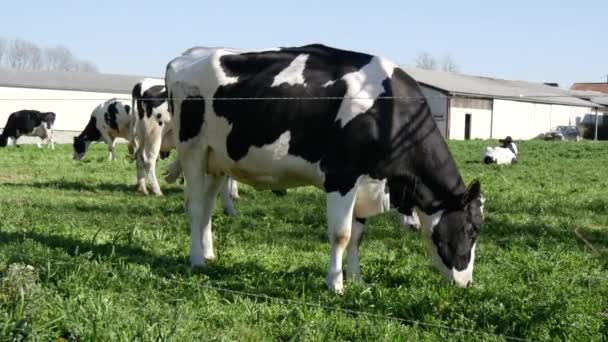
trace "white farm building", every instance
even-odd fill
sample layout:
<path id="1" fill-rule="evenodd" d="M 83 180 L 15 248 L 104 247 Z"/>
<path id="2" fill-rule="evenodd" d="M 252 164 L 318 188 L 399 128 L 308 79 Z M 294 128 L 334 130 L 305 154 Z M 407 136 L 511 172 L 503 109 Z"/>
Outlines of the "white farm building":
<path id="1" fill-rule="evenodd" d="M 516 139 L 532 139 L 558 125 L 574 125 L 584 120 L 594 120 L 596 111 L 604 114 L 608 101 L 606 97 L 594 101 L 595 93 L 571 91 L 536 83 L 504 80 L 404 67 L 409 74 L 419 82 L 430 104 L 433 115 L 443 135 L 448 139 L 498 139 L 509 135 Z M 55 135 L 57 143 L 71 143 L 73 137 L 85 127 L 92 111 L 100 103 L 111 98 L 131 99 L 132 86 L 144 76 L 118 75 L 71 72 L 37 72 L 0 69 L 0 128 L 3 128 L 9 115 L 17 110 L 30 109 L 56 112 Z M 36 141 L 32 138 L 23 137 L 21 143 Z"/>
<path id="2" fill-rule="evenodd" d="M 0 128 L 4 128 L 9 115 L 16 111 L 27 109 L 55 112 L 57 116 L 55 124 L 55 139 L 57 143 L 72 143 L 72 137 L 80 133 L 88 122 L 92 111 L 100 103 L 108 99 L 115 98 L 131 99 L 132 87 L 144 76 L 132 76 L 74 72 L 56 72 L 5 70 L 0 68 Z M 35 138 L 21 137 L 20 143 L 35 142 Z"/>
<path id="3" fill-rule="evenodd" d="M 595 120 L 597 110 L 601 117 L 605 107 L 600 105 L 601 101 L 587 100 L 583 94 L 575 94 L 571 91 L 539 83 L 505 80 L 405 67 L 403 68 L 420 84 L 430 104 L 433 115 L 444 137 L 457 140 L 470 139 L 499 139 L 509 135 L 514 139 L 532 139 L 559 125 L 576 125 L 583 121 Z"/>

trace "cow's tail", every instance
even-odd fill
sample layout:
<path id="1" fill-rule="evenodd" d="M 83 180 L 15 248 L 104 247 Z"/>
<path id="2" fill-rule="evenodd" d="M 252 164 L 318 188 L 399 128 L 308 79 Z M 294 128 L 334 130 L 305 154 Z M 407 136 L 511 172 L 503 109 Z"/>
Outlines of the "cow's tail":
<path id="1" fill-rule="evenodd" d="M 128 150 L 131 161 L 134 161 L 136 158 L 135 154 L 139 148 L 139 144 L 137 136 L 137 127 L 138 123 L 139 109 L 137 106 L 137 102 L 141 97 L 141 81 L 134 86 L 132 93 L 131 104 L 131 111 L 132 115 L 129 130 L 129 139 Z"/>

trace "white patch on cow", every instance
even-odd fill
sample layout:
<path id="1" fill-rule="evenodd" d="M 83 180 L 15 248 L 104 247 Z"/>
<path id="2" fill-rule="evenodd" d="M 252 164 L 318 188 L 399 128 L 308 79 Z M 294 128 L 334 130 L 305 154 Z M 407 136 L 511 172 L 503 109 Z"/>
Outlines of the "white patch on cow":
<path id="1" fill-rule="evenodd" d="M 281 85 L 285 83 L 292 86 L 297 84 L 301 85 L 306 86 L 304 78 L 304 70 L 306 66 L 306 62 L 309 56 L 308 54 L 302 54 L 297 57 L 291 62 L 289 66 L 284 69 L 275 77 L 271 87 L 276 87 Z"/>
<path id="2" fill-rule="evenodd" d="M 405 229 L 408 229 L 419 230 L 421 226 L 420 220 L 419 218 L 416 210 L 413 210 L 411 216 L 402 214 L 399 215 L 399 219 L 401 227 Z"/>
<path id="3" fill-rule="evenodd" d="M 336 117 L 336 121 L 340 121 L 342 128 L 355 117 L 369 110 L 373 105 L 377 97 L 385 91 L 382 83 L 389 77 L 391 77 L 396 66 L 382 58 L 374 57 L 368 64 L 359 70 L 345 75 L 341 78 L 347 83 L 347 90 Z"/>
<path id="4" fill-rule="evenodd" d="M 232 127 L 225 118 L 209 114 L 207 122 L 213 129 L 206 130 L 203 135 L 208 142 L 212 152 L 208 154 L 207 167 L 207 172 L 213 174 L 226 174 L 257 189 L 284 189 L 297 186 L 312 185 L 322 188 L 324 176 L 320 169 L 319 162 L 311 163 L 300 157 L 289 154 L 289 146 L 291 138 L 291 132 L 287 131 L 280 135 L 274 142 L 258 147 L 253 146 L 249 148 L 248 153 L 242 158 L 236 162 L 229 158 L 225 141 Z"/>
<path id="5" fill-rule="evenodd" d="M 359 178 L 354 210 L 354 216 L 358 218 L 368 218 L 387 211 L 390 210 L 390 195 L 385 192 L 386 186 L 386 179 L 380 180 L 376 180 L 366 175 Z"/>
<path id="6" fill-rule="evenodd" d="M 352 224 L 354 204 L 357 190 L 357 184 L 349 192 L 344 195 L 337 191 L 333 192 L 327 194 L 327 203 L 326 201 L 328 224 L 328 233 L 331 245 L 330 258 L 326 281 L 328 288 L 338 293 L 343 293 L 342 257 L 350 239 Z"/>
<path id="7" fill-rule="evenodd" d="M 324 88 L 328 87 L 332 85 L 336 82 L 335 80 L 331 80 L 329 81 L 328 81 L 321 86 Z"/>
<path id="8" fill-rule="evenodd" d="M 225 72 L 223 68 L 221 67 L 220 58 L 225 55 L 234 54 L 234 52 L 223 50 L 217 50 L 210 58 L 217 81 L 219 86 L 223 86 L 239 82 L 238 81 L 238 76 L 228 76 Z"/>
<path id="9" fill-rule="evenodd" d="M 283 158 L 288 155 L 289 145 L 291 138 L 291 131 L 287 131 L 282 134 L 279 137 L 272 145 L 273 145 L 273 160 L 279 160 Z"/>
<path id="10" fill-rule="evenodd" d="M 469 286 L 472 282 L 473 278 L 473 268 L 475 256 L 476 243 L 474 243 L 471 249 L 471 254 L 469 262 L 467 266 L 463 271 L 459 271 L 452 267 L 450 279 L 453 279 L 457 285 L 461 287 L 465 287 Z"/>

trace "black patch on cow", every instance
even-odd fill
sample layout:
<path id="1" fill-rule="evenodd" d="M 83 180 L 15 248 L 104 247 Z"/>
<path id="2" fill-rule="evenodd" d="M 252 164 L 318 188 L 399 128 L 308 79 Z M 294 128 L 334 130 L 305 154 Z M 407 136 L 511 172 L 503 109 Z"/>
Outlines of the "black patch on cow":
<path id="1" fill-rule="evenodd" d="M 490 164 L 494 163 L 494 158 L 493 158 L 490 156 L 485 156 L 484 159 L 484 163 L 486 164 Z"/>
<path id="2" fill-rule="evenodd" d="M 46 128 L 51 130 L 54 125 L 56 118 L 56 114 L 52 112 L 46 112 L 44 113 L 40 113 L 40 115 L 39 116 L 41 121 L 46 123 Z"/>
<path id="3" fill-rule="evenodd" d="M 205 102 L 202 96 L 190 96 L 182 101 L 181 106 L 180 118 L 179 137 L 180 142 L 186 141 L 198 135 L 203 125 L 205 109 Z"/>
<path id="4" fill-rule="evenodd" d="M 163 160 L 167 159 L 170 155 L 170 151 L 160 151 L 159 154 L 160 159 Z"/>
<path id="5" fill-rule="evenodd" d="M 167 94 L 164 85 L 156 85 L 147 89 L 142 95 L 142 100 L 144 109 L 147 117 L 149 118 L 153 115 L 153 110 L 158 107 L 165 103 L 167 98 Z"/>
<path id="6" fill-rule="evenodd" d="M 112 101 L 109 105 L 107 110 L 108 111 L 104 113 L 104 119 L 107 125 L 111 128 L 118 131 L 117 115 L 119 111 L 118 110 L 117 106 L 118 102 L 116 101 Z"/>
<path id="7" fill-rule="evenodd" d="M 311 45 L 299 48 L 287 48 L 277 51 L 222 56 L 220 60 L 221 66 L 226 74 L 231 77 L 239 77 L 239 82 L 219 87 L 213 97 L 225 99 L 214 101 L 213 106 L 217 115 L 226 118 L 233 126 L 227 138 L 227 148 L 230 158 L 236 161 L 244 157 L 252 146 L 258 147 L 275 142 L 281 134 L 289 130 L 291 137 L 288 154 L 298 156 L 312 163 L 325 159 L 340 158 L 332 154 L 341 150 L 332 146 L 338 139 L 341 129 L 335 119 L 346 91 L 346 83 L 340 79 L 344 75 L 358 70 L 370 62 L 373 56 L 329 48 L 319 45 Z M 306 86 L 298 84 L 294 85 L 282 84 L 276 87 L 271 87 L 275 77 L 301 54 L 309 54 L 303 76 Z M 351 189 L 358 175 L 356 170 L 342 169 L 341 165 L 334 176 L 328 175 L 328 192 L 338 188 L 342 193 Z M 289 100 L 263 99 L 279 97 L 325 97 L 333 99 L 315 100 Z M 262 99 L 228 101 L 224 98 L 254 97 Z M 343 174 L 352 171 L 348 178 Z M 338 164 L 326 165 L 330 168 Z M 330 81 L 335 82 L 324 87 Z M 333 170 L 325 170 L 331 174 Z"/>
<path id="8" fill-rule="evenodd" d="M 363 218 L 355 217 L 355 220 L 361 224 L 364 225 L 366 224 L 366 218 Z"/>
<path id="9" fill-rule="evenodd" d="M 101 139 L 101 134 L 97 127 L 96 118 L 92 115 L 89 121 L 85 128 L 80 135 L 74 138 L 73 146 L 76 153 L 82 153 L 86 152 L 86 141 L 97 141 Z"/>
<path id="10" fill-rule="evenodd" d="M 141 95 L 142 83 L 138 82 L 134 87 L 132 91 L 132 98 L 134 105 L 134 110 L 136 110 L 138 114 L 139 119 L 142 120 L 143 118 L 144 112 L 143 105 L 141 101 L 142 93 Z"/>
<path id="11" fill-rule="evenodd" d="M 124 106 L 124 107 L 127 114 L 130 114 L 131 106 L 127 105 Z"/>
<path id="12" fill-rule="evenodd" d="M 286 48 L 275 51 L 220 56 L 220 66 L 228 77 L 238 77 L 238 82 L 219 87 L 214 95 L 213 107 L 216 114 L 227 119 L 233 125 L 226 142 L 229 157 L 236 162 L 244 157 L 252 146 L 259 147 L 275 142 L 287 130 L 291 136 L 288 153 L 302 158 L 312 163 L 318 162 L 325 175 L 325 188 L 326 192 L 339 191 L 342 195 L 351 190 L 358 177 L 366 173 L 376 179 L 388 179 L 393 205 L 403 212 L 410 212 L 416 204 L 427 213 L 456 206 L 457 198 L 465 191 L 465 187 L 444 139 L 431 115 L 428 103 L 416 81 L 400 69 L 395 69 L 391 78 L 384 79 L 382 97 L 394 96 L 398 98 L 378 98 L 368 111 L 356 116 L 343 127 L 335 119 L 347 89 L 341 77 L 349 73 L 358 71 L 374 58 L 370 55 L 317 45 L 294 48 Z M 292 85 L 285 83 L 275 87 L 271 87 L 276 76 L 302 54 L 308 55 L 303 73 L 304 83 Z M 330 99 L 300 100 L 275 100 L 282 97 L 322 97 Z M 234 101 L 225 99 L 242 98 Z M 256 99 L 242 100 L 251 97 Z"/>

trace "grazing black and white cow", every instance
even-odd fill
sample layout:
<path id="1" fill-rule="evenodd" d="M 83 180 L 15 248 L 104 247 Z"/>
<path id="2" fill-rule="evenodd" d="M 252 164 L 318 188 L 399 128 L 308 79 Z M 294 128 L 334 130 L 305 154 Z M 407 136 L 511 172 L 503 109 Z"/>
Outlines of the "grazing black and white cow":
<path id="1" fill-rule="evenodd" d="M 131 123 L 132 121 L 131 108 L 127 101 L 116 99 L 110 99 L 98 105 L 93 111 L 89 121 L 85 128 L 74 140 L 73 144 L 74 152 L 73 156 L 75 160 L 81 160 L 84 156 L 91 142 L 100 141 L 104 141 L 108 146 L 110 160 L 115 160 L 115 156 L 114 147 L 116 138 L 123 138 L 131 141 Z"/>
<path id="2" fill-rule="evenodd" d="M 0 136 L 0 147 L 5 147 L 8 143 L 8 139 L 11 138 L 14 145 L 17 145 L 17 141 L 22 135 L 40 137 L 42 141 L 46 141 L 47 146 L 54 150 L 53 132 L 53 128 L 56 117 L 56 114 L 52 112 L 42 112 L 35 110 L 22 110 L 10 114 L 6 124 Z M 36 146 L 41 147 L 39 141 Z"/>
<path id="3" fill-rule="evenodd" d="M 481 157 L 482 162 L 486 164 L 513 164 L 517 162 L 518 154 L 518 149 L 515 143 L 510 136 L 508 136 L 504 139 L 500 139 L 498 140 L 501 146 L 491 147 L 485 147 L 482 152 Z"/>
<path id="4" fill-rule="evenodd" d="M 343 290 L 342 257 L 346 249 L 348 274 L 358 281 L 360 274 L 358 249 L 366 218 L 388 210 L 390 204 L 407 216 L 416 210 L 430 247 L 430 251 L 441 273 L 462 287 L 471 283 L 476 244 L 483 219 L 480 186 L 477 181 L 466 187 L 449 150 L 432 117 L 429 106 L 417 82 L 395 64 L 383 58 L 319 45 L 306 46 L 247 53 L 224 49 L 193 48 L 167 65 L 166 82 L 170 106 L 179 141 L 177 151 L 186 181 L 186 204 L 191 233 L 190 261 L 192 265 L 205 265 L 207 260 L 214 258 L 211 228 L 212 201 L 226 174 L 259 189 L 283 189 L 311 184 L 326 192 L 328 229 L 331 246 L 327 285 L 338 293 Z"/>

